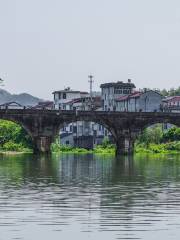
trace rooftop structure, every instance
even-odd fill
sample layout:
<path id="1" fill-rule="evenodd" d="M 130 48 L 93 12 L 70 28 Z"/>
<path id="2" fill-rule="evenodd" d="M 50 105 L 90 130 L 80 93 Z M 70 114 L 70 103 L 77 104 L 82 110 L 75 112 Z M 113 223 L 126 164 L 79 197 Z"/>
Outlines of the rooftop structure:
<path id="1" fill-rule="evenodd" d="M 99 86 L 102 88 L 108 88 L 112 87 L 117 88 L 123 88 L 132 89 L 137 87 L 133 84 L 135 83 L 132 83 L 130 79 L 128 79 L 128 82 L 119 81 L 115 82 L 111 82 L 102 84 Z"/>
<path id="2" fill-rule="evenodd" d="M 106 112 L 108 110 L 110 111 L 115 110 L 116 106 L 116 104 L 115 100 L 120 97 L 125 96 L 130 94 L 134 91 L 135 87 L 134 82 L 133 84 L 129 78 L 128 81 L 129 82 L 122 82 L 122 81 L 106 83 L 100 85 L 102 92 L 101 90 L 102 96 L 102 100 L 103 108 Z"/>

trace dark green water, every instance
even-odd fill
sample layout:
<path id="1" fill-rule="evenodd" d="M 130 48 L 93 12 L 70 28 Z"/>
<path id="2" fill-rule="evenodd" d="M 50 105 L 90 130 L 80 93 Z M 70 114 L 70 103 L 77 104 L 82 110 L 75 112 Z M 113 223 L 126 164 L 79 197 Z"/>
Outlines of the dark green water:
<path id="1" fill-rule="evenodd" d="M 76 155 L 54 155 L 51 157 L 35 157 L 30 155 L 4 156 L 0 155 L 0 240 L 19 239 L 30 240 L 41 239 L 45 240 L 74 239 L 82 240 L 87 239 L 101 239 L 105 240 L 114 239 L 180 239 L 180 156 L 164 156 L 137 155 L 134 157 L 127 157 L 116 160 L 115 158 L 110 156 Z"/>

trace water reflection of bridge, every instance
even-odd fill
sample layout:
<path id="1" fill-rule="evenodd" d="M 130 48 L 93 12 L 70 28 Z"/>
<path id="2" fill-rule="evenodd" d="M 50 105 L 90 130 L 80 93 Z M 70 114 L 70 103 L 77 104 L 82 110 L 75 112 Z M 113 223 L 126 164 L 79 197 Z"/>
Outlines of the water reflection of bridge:
<path id="1" fill-rule="evenodd" d="M 121 154 L 126 152 L 130 153 L 133 152 L 133 148 L 136 137 L 141 133 L 144 128 L 153 124 L 158 123 L 170 123 L 175 125 L 180 126 L 180 113 L 154 112 L 116 112 L 94 111 L 69 111 L 47 110 L 33 110 L 27 109 L 11 110 L 5 109 L 7 110 L 0 110 L 0 118 L 3 119 L 13 121 L 18 123 L 28 132 L 32 139 L 34 146 L 34 152 L 49 152 L 51 144 L 59 132 L 60 128 L 65 124 L 78 121 L 88 121 L 97 123 L 104 126 L 108 130 L 110 131 L 114 139 L 116 146 L 116 153 Z"/>

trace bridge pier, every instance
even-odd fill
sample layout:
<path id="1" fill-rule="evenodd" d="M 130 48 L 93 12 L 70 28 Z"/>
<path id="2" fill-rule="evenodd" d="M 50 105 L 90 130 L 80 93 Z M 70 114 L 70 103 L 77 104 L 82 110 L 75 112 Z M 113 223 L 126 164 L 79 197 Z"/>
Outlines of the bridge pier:
<path id="1" fill-rule="evenodd" d="M 116 141 L 116 156 L 122 155 L 131 154 L 134 152 L 134 145 L 135 139 L 129 136 L 119 136 L 117 140 Z"/>
<path id="2" fill-rule="evenodd" d="M 50 153 L 50 149 L 52 141 L 52 137 L 46 136 L 37 136 L 39 137 L 34 137 L 33 142 L 33 146 L 34 144 L 33 149 L 34 153 Z"/>

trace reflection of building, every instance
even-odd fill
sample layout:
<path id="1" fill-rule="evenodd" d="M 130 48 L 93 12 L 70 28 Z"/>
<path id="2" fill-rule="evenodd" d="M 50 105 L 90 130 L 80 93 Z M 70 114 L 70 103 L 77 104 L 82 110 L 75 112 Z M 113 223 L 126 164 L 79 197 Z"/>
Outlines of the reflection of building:
<path id="1" fill-rule="evenodd" d="M 172 97 L 168 97 L 164 99 L 163 99 L 162 103 L 162 107 L 163 111 L 172 112 L 180 112 L 180 96 L 170 96 Z"/>
<path id="2" fill-rule="evenodd" d="M 103 137 L 109 135 L 107 130 L 102 126 L 98 124 L 91 122 L 80 121 L 64 125 L 60 132 L 60 138 L 61 144 L 67 144 L 79 147 L 83 147 L 89 149 L 93 148 L 94 145 L 102 143 Z M 97 110 L 101 110 L 101 98 L 98 93 L 94 93 L 92 99 L 87 92 L 74 91 L 69 88 L 64 89 L 66 90 L 57 91 L 53 92 L 54 96 L 54 108 L 62 110 L 72 110 L 87 111 L 92 109 Z"/>

